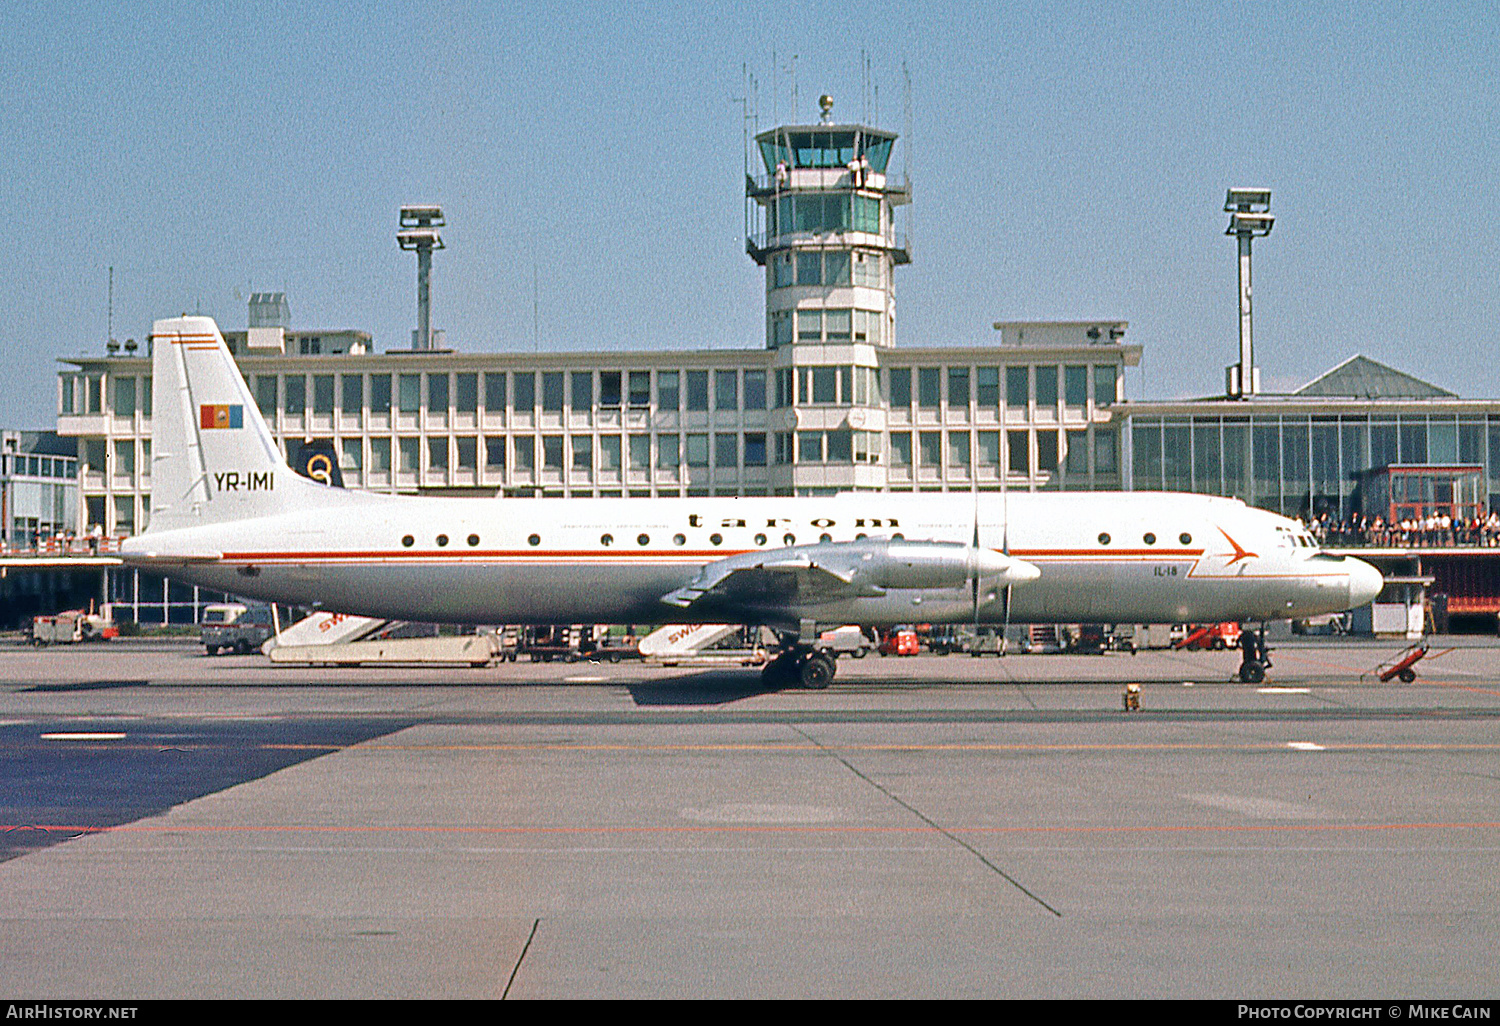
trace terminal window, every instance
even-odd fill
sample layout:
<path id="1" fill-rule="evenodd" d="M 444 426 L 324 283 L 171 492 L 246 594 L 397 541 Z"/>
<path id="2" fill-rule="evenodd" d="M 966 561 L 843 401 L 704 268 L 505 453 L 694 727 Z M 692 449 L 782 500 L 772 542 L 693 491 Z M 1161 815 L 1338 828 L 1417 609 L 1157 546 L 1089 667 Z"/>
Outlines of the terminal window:
<path id="1" fill-rule="evenodd" d="M 686 371 L 686 408 L 690 411 L 708 411 L 708 371 Z"/>
<path id="2" fill-rule="evenodd" d="M 599 439 L 599 467 L 600 471 L 617 472 L 621 470 L 621 435 L 601 435 Z"/>
<path id="3" fill-rule="evenodd" d="M 389 473 L 391 465 L 391 439 L 387 437 L 373 437 L 369 439 L 370 453 L 370 469 L 372 473 Z"/>
<path id="4" fill-rule="evenodd" d="M 398 384 L 398 410 L 402 413 L 416 414 L 419 410 L 421 397 L 420 375 L 416 374 L 400 374 Z"/>
<path id="5" fill-rule="evenodd" d="M 892 465 L 905 467 L 911 465 L 912 449 L 912 438 L 910 432 L 895 432 L 890 435 L 890 457 Z"/>
<path id="6" fill-rule="evenodd" d="M 680 407 L 680 398 L 679 375 L 678 371 L 662 371 L 657 373 L 657 387 L 658 409 L 665 411 L 677 411 Z"/>
<path id="7" fill-rule="evenodd" d="M 948 404 L 951 409 L 956 407 L 967 410 L 970 402 L 970 378 L 969 367 L 949 367 L 948 372 Z"/>
<path id="8" fill-rule="evenodd" d="M 477 412 L 478 402 L 478 384 L 477 373 L 460 373 L 455 375 L 454 384 L 454 407 L 457 412 L 467 414 L 473 414 Z"/>
<path id="9" fill-rule="evenodd" d="M 536 385 L 535 374 L 531 372 L 517 373 L 512 376 L 513 386 L 513 411 L 528 416 L 534 415 L 536 404 Z"/>
<path id="10" fill-rule="evenodd" d="M 299 416 L 305 413 L 306 407 L 306 384 L 304 375 L 287 375 L 284 380 L 283 393 L 283 409 L 288 416 Z"/>
<path id="11" fill-rule="evenodd" d="M 484 399 L 486 411 L 493 413 L 503 413 L 506 408 L 506 374 L 502 372 L 487 372 L 484 376 Z"/>
<path id="12" fill-rule="evenodd" d="M 330 375 L 315 375 L 313 379 L 313 410 L 315 414 L 324 415 L 331 415 L 334 407 L 334 377 Z"/>
<path id="13" fill-rule="evenodd" d="M 918 394 L 919 406 L 924 409 L 935 410 L 939 407 L 940 397 L 940 368 L 934 367 L 925 367 L 918 370 Z"/>
<path id="14" fill-rule="evenodd" d="M 534 470 L 535 462 L 535 439 L 531 436 L 518 436 L 513 439 L 514 463 L 518 471 L 529 473 Z"/>
<path id="15" fill-rule="evenodd" d="M 114 416 L 120 418 L 128 418 L 133 417 L 136 411 L 137 379 L 133 377 L 123 377 L 114 379 Z"/>
<path id="16" fill-rule="evenodd" d="M 912 377 L 910 368 L 890 368 L 889 373 L 890 405 L 895 408 L 905 409 L 910 407 L 912 394 Z"/>
<path id="17" fill-rule="evenodd" d="M 616 371 L 600 371 L 599 378 L 599 403 L 601 407 L 616 408 L 622 405 L 622 372 Z"/>
<path id="18" fill-rule="evenodd" d="M 391 377 L 387 375 L 372 375 L 370 379 L 370 408 L 372 414 L 388 415 L 390 411 L 392 398 Z M 274 383 L 272 393 L 272 401 L 274 406 Z"/>
<path id="19" fill-rule="evenodd" d="M 651 392 L 649 371 L 631 371 L 628 378 L 629 386 L 629 406 L 639 408 L 646 408 L 650 406 L 650 398 Z"/>
<path id="20" fill-rule="evenodd" d="M 1030 368 L 1026 366 L 1009 366 L 1006 371 L 1006 404 L 1009 408 L 1023 411 L 1027 408 L 1029 401 L 1029 374 Z"/>
<path id="21" fill-rule="evenodd" d="M 738 376 L 736 370 L 715 370 L 714 375 L 715 401 L 715 408 L 719 410 L 734 410 L 738 408 Z"/>
<path id="22" fill-rule="evenodd" d="M 454 439 L 454 444 L 457 469 L 464 471 L 474 471 L 477 467 L 477 438 L 470 436 L 462 436 Z"/>
<path id="23" fill-rule="evenodd" d="M 744 409 L 749 410 L 764 410 L 766 406 L 766 376 L 764 371 L 758 370 L 745 370 L 744 375 Z"/>
<path id="24" fill-rule="evenodd" d="M 559 412 L 563 409 L 564 389 L 564 376 L 562 372 L 543 372 L 542 377 L 542 410 L 549 412 Z"/>
<path id="25" fill-rule="evenodd" d="M 593 404 L 593 372 L 573 372 L 571 376 L 571 409 L 575 412 L 591 412 Z M 618 405 L 618 387 L 617 389 L 615 405 Z M 618 377 L 615 382 L 618 386 Z"/>
<path id="26" fill-rule="evenodd" d="M 1058 367 L 1054 365 L 1038 365 L 1036 369 L 1036 402 L 1038 410 L 1055 409 L 1058 402 Z"/>

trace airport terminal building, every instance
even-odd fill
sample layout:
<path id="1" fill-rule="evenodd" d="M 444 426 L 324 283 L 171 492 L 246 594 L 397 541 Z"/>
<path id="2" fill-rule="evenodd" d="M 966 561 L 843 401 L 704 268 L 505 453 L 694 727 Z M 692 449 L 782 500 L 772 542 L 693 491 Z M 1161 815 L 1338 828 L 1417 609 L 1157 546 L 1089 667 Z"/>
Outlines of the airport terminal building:
<path id="1" fill-rule="evenodd" d="M 245 329 L 224 331 L 257 406 L 292 459 L 309 440 L 333 446 L 347 486 L 388 492 L 515 497 L 618 497 L 820 495 L 842 492 L 1167 489 L 1226 495 L 1307 520 L 1329 510 L 1337 516 L 1411 490 L 1472 512 L 1500 509 L 1500 401 L 1463 399 L 1363 357 L 1353 358 L 1293 394 L 1160 402 L 1126 401 L 1123 372 L 1142 358 L 1121 319 L 998 323 L 995 345 L 920 345 L 901 340 L 895 315 L 895 276 L 913 258 L 900 219 L 911 185 L 889 169 L 895 134 L 863 125 L 832 124 L 827 110 L 821 124 L 776 127 L 755 137 L 759 166 L 746 176 L 747 254 L 765 277 L 765 336 L 736 348 L 546 353 L 417 348 L 377 352 L 368 332 L 293 329 L 285 295 L 255 294 Z M 120 536 L 146 529 L 151 485 L 151 368 L 148 344 L 140 350 L 63 358 L 58 381 L 58 432 L 77 444 L 78 522 Z M 109 590 L 140 622 L 191 621 L 210 596 L 119 573 Z"/>

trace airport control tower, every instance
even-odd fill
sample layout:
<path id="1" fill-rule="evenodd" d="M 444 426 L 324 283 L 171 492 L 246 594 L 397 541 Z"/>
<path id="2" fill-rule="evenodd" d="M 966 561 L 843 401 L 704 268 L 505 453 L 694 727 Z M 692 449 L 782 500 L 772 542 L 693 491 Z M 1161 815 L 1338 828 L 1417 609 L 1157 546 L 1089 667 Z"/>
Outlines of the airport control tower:
<path id="1" fill-rule="evenodd" d="M 821 123 L 777 127 L 755 136 L 765 175 L 747 175 L 747 199 L 753 204 L 746 252 L 766 270 L 766 334 L 768 349 L 799 343 L 858 343 L 891 347 L 894 336 L 893 268 L 910 262 L 905 238 L 895 231 L 894 208 L 910 201 L 910 183 L 891 183 L 887 170 L 897 134 L 859 124 L 835 124 L 832 118 L 833 99 L 820 97 Z"/>
<path id="2" fill-rule="evenodd" d="M 822 95 L 820 123 L 776 127 L 755 137 L 765 175 L 747 175 L 747 253 L 766 270 L 766 344 L 773 354 L 775 428 L 769 482 L 774 494 L 823 494 L 883 488 L 883 433 L 887 427 L 879 382 L 880 349 L 893 346 L 895 318 L 893 268 L 910 262 L 906 239 L 895 230 L 894 210 L 910 200 L 909 182 L 892 183 L 887 174 L 896 134 L 860 124 L 836 124 L 832 118 L 833 99 Z"/>

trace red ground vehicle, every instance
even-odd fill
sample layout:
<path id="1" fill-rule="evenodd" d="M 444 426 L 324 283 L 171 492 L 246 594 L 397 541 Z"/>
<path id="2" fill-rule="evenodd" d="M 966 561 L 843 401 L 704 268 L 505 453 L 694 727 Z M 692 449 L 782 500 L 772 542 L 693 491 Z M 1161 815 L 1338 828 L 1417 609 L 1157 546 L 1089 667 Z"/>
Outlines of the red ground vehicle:
<path id="1" fill-rule="evenodd" d="M 1241 629 L 1239 624 L 1230 622 L 1202 625 L 1190 625 L 1184 637 L 1173 646 L 1177 649 L 1205 649 L 1222 650 L 1238 647 L 1240 643 Z"/>
<path id="2" fill-rule="evenodd" d="M 883 634 L 879 646 L 880 655 L 911 656 L 917 655 L 919 651 L 919 643 L 917 634 L 914 630 L 904 628 L 892 630 Z"/>

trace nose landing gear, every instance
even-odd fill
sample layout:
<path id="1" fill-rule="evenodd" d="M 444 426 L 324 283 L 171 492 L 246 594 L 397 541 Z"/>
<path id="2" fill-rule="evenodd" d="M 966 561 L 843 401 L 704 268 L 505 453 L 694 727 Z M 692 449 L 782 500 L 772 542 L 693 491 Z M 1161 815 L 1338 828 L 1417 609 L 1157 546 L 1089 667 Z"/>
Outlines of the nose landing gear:
<path id="1" fill-rule="evenodd" d="M 1248 628 L 1242 629 L 1240 644 L 1243 653 L 1238 675 L 1240 681 L 1246 683 L 1261 683 L 1265 678 L 1266 670 L 1272 666 L 1265 640 L 1265 624 L 1261 623 L 1258 633 Z"/>

